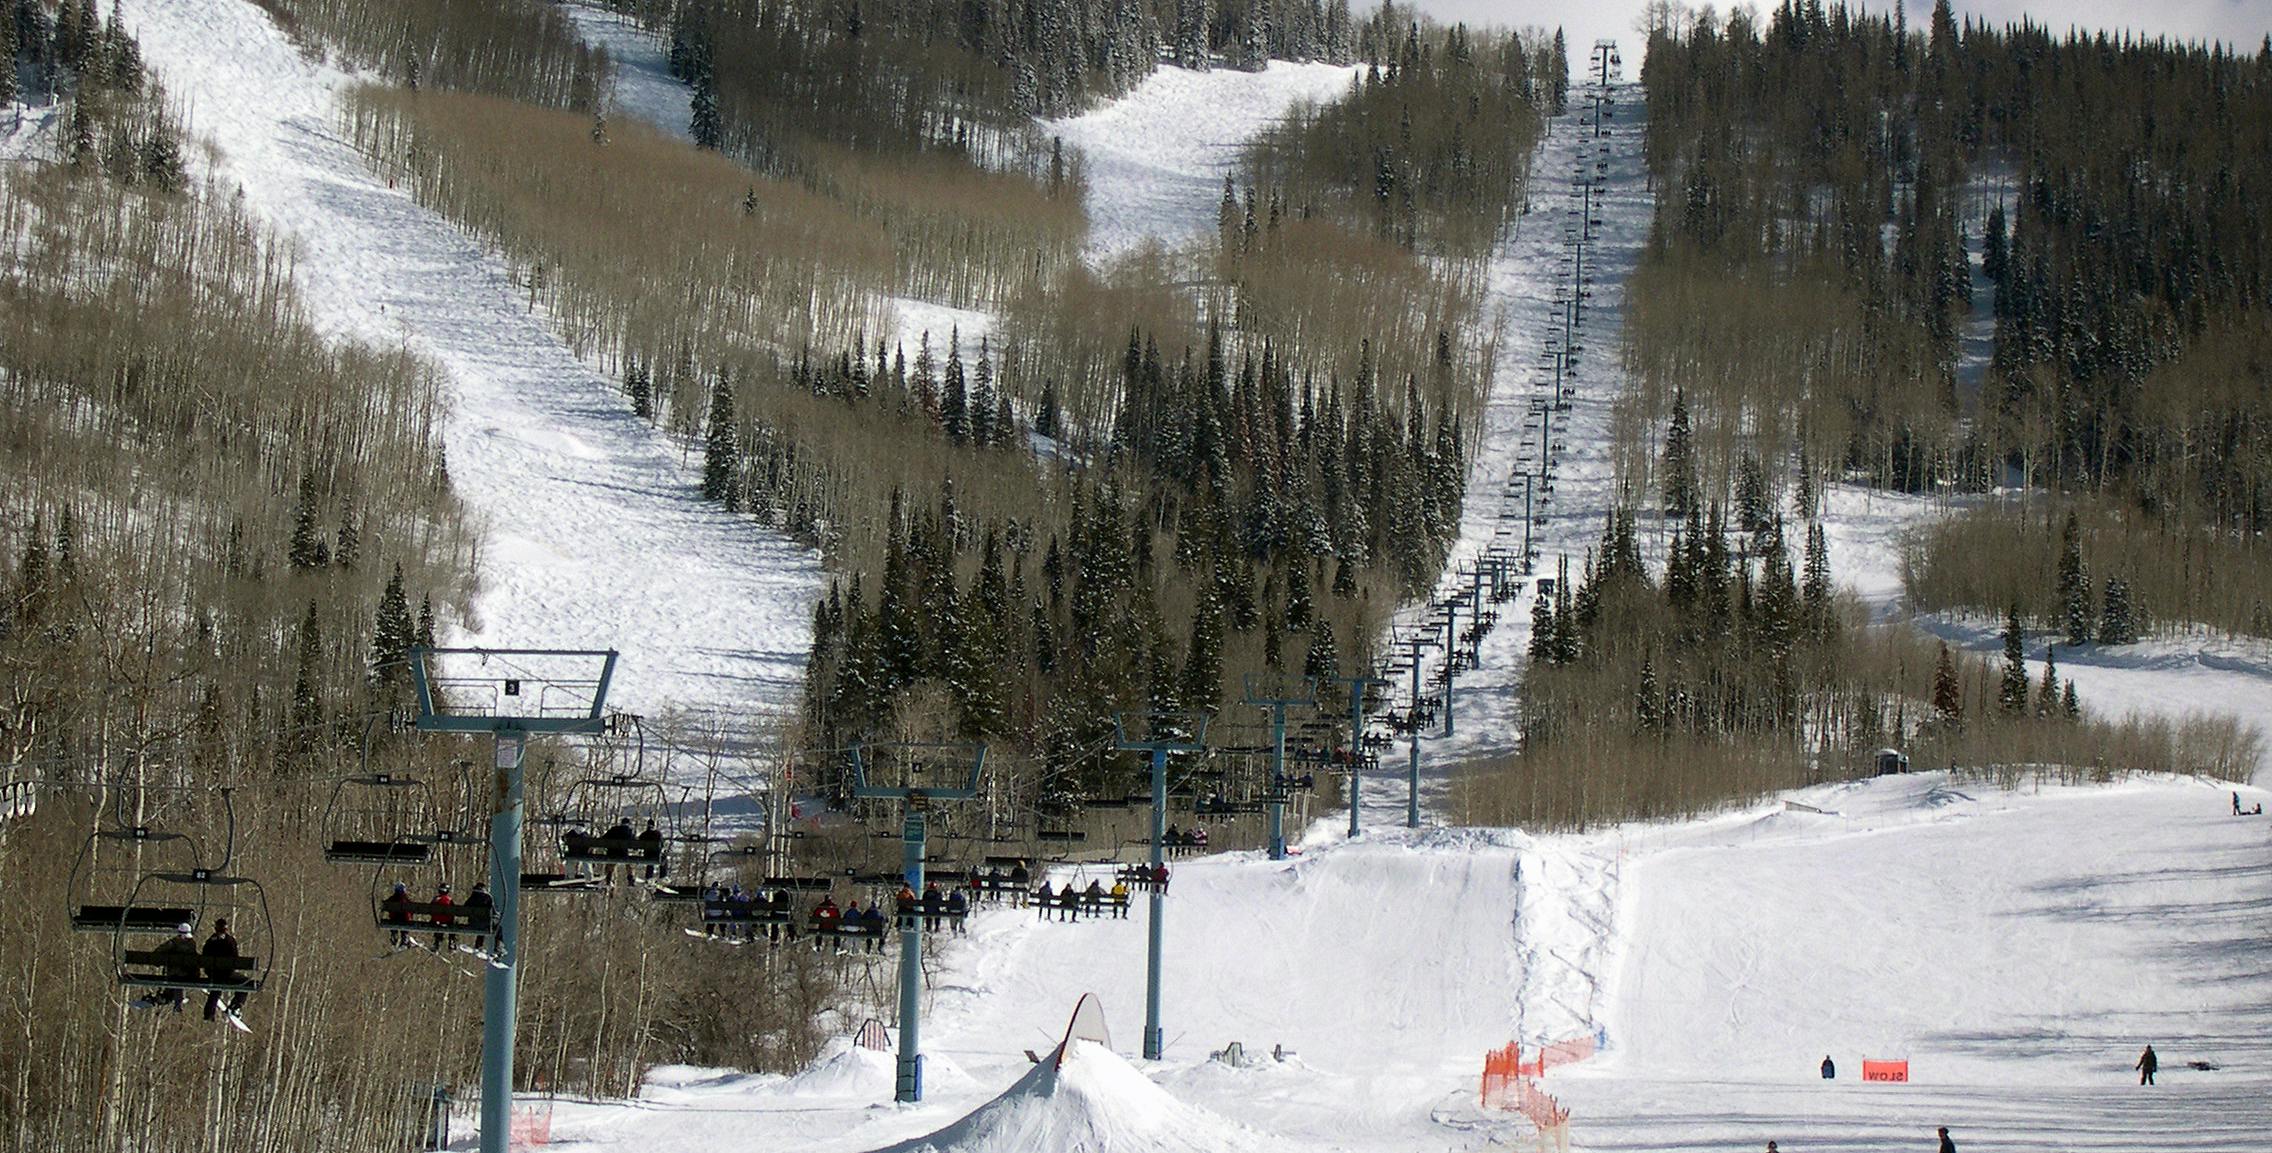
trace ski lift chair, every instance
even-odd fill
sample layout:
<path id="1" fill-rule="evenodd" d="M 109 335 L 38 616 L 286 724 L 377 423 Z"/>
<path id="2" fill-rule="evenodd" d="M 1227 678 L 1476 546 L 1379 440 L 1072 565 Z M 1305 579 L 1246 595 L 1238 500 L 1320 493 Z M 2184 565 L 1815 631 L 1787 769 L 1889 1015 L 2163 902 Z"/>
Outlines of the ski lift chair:
<path id="1" fill-rule="evenodd" d="M 324 817 L 325 860 L 335 863 L 391 865 L 421 865 L 433 858 L 432 838 L 437 829 L 433 790 L 421 779 L 381 772 L 342 778 L 335 787 Z"/>
<path id="2" fill-rule="evenodd" d="M 248 993 L 264 988 L 270 973 L 271 926 L 264 888 L 255 880 L 202 867 L 182 872 L 149 872 L 137 883 L 128 907 L 180 907 L 189 911 L 177 924 L 190 924 L 193 935 L 211 930 L 218 920 L 226 919 L 236 931 L 241 955 L 232 958 L 191 955 L 135 946 L 135 934 L 122 926 L 114 932 L 114 956 L 118 985 L 128 989 Z"/>
<path id="3" fill-rule="evenodd" d="M 146 857 L 154 853 L 166 859 L 161 863 L 175 872 L 188 872 L 199 855 L 191 837 L 138 825 L 97 830 L 88 837 L 74 866 L 70 884 L 70 923 L 73 931 L 142 936 L 171 935 L 180 923 L 192 921 L 197 911 L 189 903 L 153 892 L 145 899 L 136 894 L 142 869 L 151 866 Z"/>

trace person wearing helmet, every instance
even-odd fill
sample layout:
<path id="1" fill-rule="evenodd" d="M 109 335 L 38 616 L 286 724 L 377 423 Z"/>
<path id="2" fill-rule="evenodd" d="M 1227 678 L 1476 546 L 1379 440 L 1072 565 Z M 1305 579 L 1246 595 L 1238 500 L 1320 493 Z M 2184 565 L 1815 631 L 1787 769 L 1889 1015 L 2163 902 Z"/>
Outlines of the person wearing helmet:
<path id="1" fill-rule="evenodd" d="M 945 908 L 949 924 L 957 934 L 967 932 L 967 919 L 972 903 L 959 886 L 947 895 Z"/>
<path id="2" fill-rule="evenodd" d="M 466 919 L 469 925 L 477 930 L 472 947 L 477 953 L 485 950 L 489 924 L 492 914 L 493 900 L 486 883 L 476 881 L 463 907 L 467 910 Z"/>
<path id="3" fill-rule="evenodd" d="M 388 896 L 380 902 L 382 923 L 389 926 L 404 926 L 410 923 L 409 907 L 411 903 L 405 883 L 395 882 Z M 391 928 L 388 933 L 388 943 L 391 948 L 399 949 L 411 946 L 413 942 L 410 934 L 402 928 Z"/>
<path id="4" fill-rule="evenodd" d="M 451 887 L 446 881 L 437 886 L 436 894 L 430 904 L 435 907 L 430 918 L 433 924 L 440 927 L 450 927 L 457 922 L 451 910 L 455 905 Z M 437 950 L 455 948 L 456 938 L 454 933 L 442 933 L 437 940 Z"/>
<path id="5" fill-rule="evenodd" d="M 151 951 L 164 957 L 163 974 L 166 979 L 177 981 L 197 981 L 202 973 L 194 936 L 194 926 L 187 922 L 177 924 L 173 936 Z M 151 1008 L 171 1004 L 178 1013 L 185 1007 L 185 992 L 177 987 L 154 990 L 132 1003 L 139 1008 Z"/>

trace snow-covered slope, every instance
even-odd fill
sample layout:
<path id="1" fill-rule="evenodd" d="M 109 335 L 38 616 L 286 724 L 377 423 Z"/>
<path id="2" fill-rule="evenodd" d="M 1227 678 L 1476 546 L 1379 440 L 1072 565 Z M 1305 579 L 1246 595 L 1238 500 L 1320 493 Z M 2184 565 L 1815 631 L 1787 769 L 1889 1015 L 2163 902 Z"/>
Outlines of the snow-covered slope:
<path id="1" fill-rule="evenodd" d="M 452 388 L 447 440 L 452 481 L 485 531 L 481 592 L 455 641 L 514 647 L 614 647 L 623 651 L 615 703 L 642 712 L 674 707 L 745 715 L 793 700 L 809 644 L 810 608 L 822 586 L 817 557 L 790 541 L 701 502 L 681 447 L 631 417 L 612 382 L 571 354 L 520 297 L 504 265 L 366 169 L 337 129 L 341 93 L 354 80 L 308 60 L 247 0 L 130 0 L 124 11 L 151 64 L 187 110 L 189 131 L 213 145 L 219 175 L 242 186 L 249 205 L 297 246 L 299 282 L 320 326 L 375 343 L 405 346 L 442 366 Z"/>
<path id="2" fill-rule="evenodd" d="M 1257 131 L 1298 103 L 1327 101 L 1344 94 L 1356 70 L 1324 64 L 1273 62 L 1261 74 L 1226 70 L 1195 72 L 1163 65 L 1126 97 L 1077 116 L 1040 125 L 1080 151 L 1086 165 L 1091 258 L 1109 260 L 1154 239 L 1170 248 L 1214 230 L 1224 177 L 1238 159 L 1238 151 Z"/>
<path id="3" fill-rule="evenodd" d="M 1066 1149 L 1473 1150 L 1529 1141 L 1529 1123 L 1476 1105 L 1485 1051 L 1599 1034 L 1602 1050 L 1543 1079 L 1570 1110 L 1573 1149 L 1916 1148 L 1941 1123 L 1994 1149 L 2264 1149 L 2250 1104 L 2272 1089 L 2272 941 L 2261 929 L 2272 900 L 2272 819 L 2231 817 L 2225 788 L 2172 778 L 2008 794 L 1924 774 L 1811 789 L 1722 818 L 1560 837 L 1449 830 L 1388 830 L 1279 864 L 1244 853 L 1186 863 L 1167 898 L 1166 1062 L 1136 1066 L 1099 1060 L 1073 1096 L 1042 1090 L 1023 1050 L 1047 1053 L 1080 991 L 1099 991 L 1118 1038 L 1140 1035 L 1144 909 L 1123 920 L 1047 923 L 1028 910 L 984 908 L 933 971 L 925 1028 L 929 1100 L 891 1108 L 884 1057 L 836 1052 L 805 1077 L 711 1078 L 667 1070 L 638 1105 L 564 1106 L 556 1129 L 591 1148 L 649 1153 L 792 1145 L 822 1153 L 933 1147 L 971 1153 Z M 1908 1058 L 1913 1084 L 1861 1085 L 1862 1058 Z M 2140 1091 L 2126 1067 L 2149 1041 L 2165 1059 L 2164 1085 Z M 1248 1051 L 1238 1067 L 1207 1058 L 1234 1039 Z M 1825 1053 L 1843 1070 L 1829 1086 L 1815 1072 Z"/>
<path id="4" fill-rule="evenodd" d="M 607 50 L 616 72 L 609 110 L 611 116 L 627 116 L 683 139 L 691 140 L 691 90 L 669 74 L 666 52 L 659 38 L 644 31 L 630 17 L 585 3 L 570 3 L 561 7 L 585 42 Z"/>

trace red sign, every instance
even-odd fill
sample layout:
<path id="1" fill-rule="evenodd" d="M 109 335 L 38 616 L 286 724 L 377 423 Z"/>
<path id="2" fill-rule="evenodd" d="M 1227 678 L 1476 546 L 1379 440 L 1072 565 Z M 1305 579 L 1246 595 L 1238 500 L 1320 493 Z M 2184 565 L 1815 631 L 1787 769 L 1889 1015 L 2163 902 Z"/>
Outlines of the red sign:
<path id="1" fill-rule="evenodd" d="M 1896 1060 L 1878 1060 L 1864 1059 L 1862 1067 L 1862 1080 L 1866 1082 L 1895 1083 L 1907 1083 L 1909 1079 L 1909 1064 L 1906 1059 Z"/>

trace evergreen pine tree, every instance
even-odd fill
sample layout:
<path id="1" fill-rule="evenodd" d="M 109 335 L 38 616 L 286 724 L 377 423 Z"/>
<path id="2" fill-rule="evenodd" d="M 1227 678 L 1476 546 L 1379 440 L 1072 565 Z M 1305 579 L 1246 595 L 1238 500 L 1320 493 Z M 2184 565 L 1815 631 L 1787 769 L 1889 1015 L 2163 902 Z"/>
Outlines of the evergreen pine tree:
<path id="1" fill-rule="evenodd" d="M 402 568 L 398 560 L 394 565 L 379 601 L 369 653 L 371 680 L 383 684 L 399 684 L 405 675 L 409 651 L 417 641 L 417 631 L 411 616 L 404 587 Z"/>
<path id="2" fill-rule="evenodd" d="M 1827 637 L 1834 622 L 1832 603 L 1832 579 L 1825 532 L 1820 522 L 1808 524 L 1803 593 L 1804 617 L 1809 631 L 1818 639 Z"/>
<path id="3" fill-rule="evenodd" d="M 950 334 L 939 412 L 940 423 L 950 439 L 959 444 L 970 438 L 971 426 L 964 366 L 959 354 L 959 327 Z"/>
<path id="4" fill-rule="evenodd" d="M 736 480 L 739 463 L 739 449 L 735 413 L 735 402 L 729 375 L 721 369 L 713 386 L 706 424 L 702 492 L 704 499 L 725 502 L 731 509 L 736 503 Z"/>
<path id="5" fill-rule="evenodd" d="M 420 609 L 417 616 L 415 639 L 416 647 L 429 648 L 435 647 L 435 616 L 432 604 L 431 594 L 422 594 Z"/>
<path id="6" fill-rule="evenodd" d="M 1534 598 L 1531 633 L 1528 646 L 1529 659 L 1535 664 L 1551 664 L 1557 660 L 1557 628 L 1554 597 L 1539 595 Z"/>
<path id="7" fill-rule="evenodd" d="M 1946 725 L 1955 726 L 1961 725 L 1963 720 L 1963 703 L 1961 687 L 1951 652 L 1944 641 L 1939 645 L 1932 690 L 1932 702 L 1937 718 Z"/>
<path id="8" fill-rule="evenodd" d="M 998 438 L 994 425 L 995 410 L 999 399 L 995 392 L 994 371 L 991 361 L 990 337 L 982 336 L 978 358 L 972 369 L 968 417 L 970 439 L 975 444 L 982 446 L 996 443 Z"/>
<path id="9" fill-rule="evenodd" d="M 2118 645 L 2134 643 L 2138 638 L 2136 615 L 2127 582 L 2119 578 L 2109 577 L 2105 584 L 2102 612 L 2098 629 L 2098 639 L 2101 644 Z"/>
<path id="10" fill-rule="evenodd" d="M 1739 456 L 1736 500 L 1738 520 L 1742 529 L 1749 533 L 1757 533 L 1766 528 L 1772 519 L 1775 503 L 1770 494 L 1763 464 L 1756 454 L 1746 451 Z"/>
<path id="11" fill-rule="evenodd" d="M 14 14 L 15 4 L 6 0 L 0 0 L 0 109 L 12 105 L 19 99 L 20 94 L 16 69 L 16 61 L 19 49 Z"/>
<path id="12" fill-rule="evenodd" d="M 1307 561 L 1297 558 L 1289 568 L 1286 604 L 1286 628 L 1290 631 L 1304 631 L 1311 628 L 1314 618 L 1314 609 Z"/>
<path id="13" fill-rule="evenodd" d="M 1662 697 L 1652 655 L 1644 654 L 1639 672 L 1634 704 L 1636 724 L 1641 733 L 1652 733 L 1658 731 L 1662 724 Z"/>
<path id="14" fill-rule="evenodd" d="M 2071 721 L 2079 721 L 2082 716 L 2082 710 L 2074 680 L 2070 678 L 2064 683 L 2061 705 L 2061 711 L 2065 718 Z"/>
<path id="15" fill-rule="evenodd" d="M 2002 712 L 2014 716 L 2024 714 L 2028 708 L 2030 687 L 2023 654 L 2023 633 L 2019 609 L 2016 602 L 2009 607 L 2003 634 L 2004 665 L 1998 700 Z"/>
<path id="16" fill-rule="evenodd" d="M 627 358 L 625 373 L 625 389 L 629 397 L 634 415 L 652 424 L 655 417 L 653 390 L 650 370 L 646 364 L 635 357 Z"/>
<path id="17" fill-rule="evenodd" d="M 698 149 L 716 150 L 721 146 L 722 126 L 717 99 L 716 84 L 712 69 L 705 64 L 698 72 L 693 81 L 689 134 Z"/>
<path id="18" fill-rule="evenodd" d="M 1219 705 L 1223 670 L 1223 607 L 1216 593 L 1216 583 L 1210 579 L 1201 582 L 1201 594 L 1193 609 L 1191 631 L 1182 674 L 1181 697 L 1184 707 L 1213 711 Z"/>
<path id="19" fill-rule="evenodd" d="M 335 537 L 334 561 L 338 567 L 347 570 L 354 569 L 359 558 L 360 544 L 360 533 L 353 507 L 348 507 L 342 514 L 342 520 Z"/>
<path id="20" fill-rule="evenodd" d="M 1697 502 L 1697 482 L 1690 418 L 1683 390 L 1676 388 L 1663 451 L 1662 499 L 1664 515 L 1671 518 L 1685 518 L 1695 509 Z"/>
<path id="21" fill-rule="evenodd" d="M 294 570 L 305 571 L 324 567 L 329 562 L 329 550 L 317 525 L 317 506 L 319 498 L 313 469 L 303 470 L 298 490 L 293 529 L 288 544 L 288 562 Z"/>
<path id="22" fill-rule="evenodd" d="M 1312 631 L 1310 647 L 1303 667 L 1303 675 L 1322 678 L 1332 678 L 1340 675 L 1337 650 L 1333 629 L 1329 622 L 1320 622 Z"/>
<path id="23" fill-rule="evenodd" d="M 2061 554 L 2057 569 L 2057 593 L 2064 617 L 2067 644 L 2076 645 L 2088 643 L 2092 639 L 2094 620 L 2092 586 L 2082 554 L 2078 516 L 2070 510 L 2062 530 Z"/>
<path id="24" fill-rule="evenodd" d="M 2059 714 L 2061 707 L 2059 692 L 2060 684 L 2056 669 L 2055 656 L 2055 646 L 2047 646 L 2044 673 L 2035 697 L 2034 712 L 2039 717 L 2051 717 Z"/>

